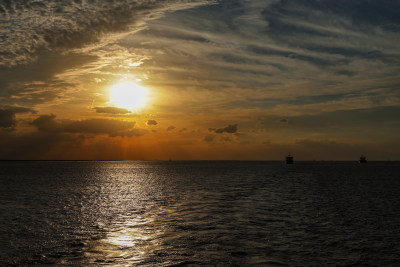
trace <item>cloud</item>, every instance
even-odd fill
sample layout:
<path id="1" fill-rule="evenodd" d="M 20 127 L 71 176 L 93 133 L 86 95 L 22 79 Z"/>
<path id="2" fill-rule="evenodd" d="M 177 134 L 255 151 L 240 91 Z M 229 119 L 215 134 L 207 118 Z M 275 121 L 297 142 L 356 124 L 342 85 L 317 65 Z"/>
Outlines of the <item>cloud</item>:
<path id="1" fill-rule="evenodd" d="M 134 127 L 135 122 L 127 121 L 104 119 L 90 119 L 78 121 L 68 120 L 55 120 L 56 116 L 53 114 L 48 115 L 42 115 L 35 119 L 32 123 L 32 125 L 36 126 L 38 130 L 42 132 L 57 133 L 77 133 L 100 134 L 107 134 L 112 137 L 117 136 L 137 136 L 144 132 L 137 130 L 128 130 Z"/>
<path id="2" fill-rule="evenodd" d="M 258 120 L 255 127 L 261 131 L 265 131 L 270 139 L 274 140 L 303 139 L 308 139 L 312 138 L 324 140 L 338 140 L 338 142 L 344 142 L 357 144 L 362 142 L 366 143 L 389 142 L 397 143 L 398 136 L 400 135 L 400 127 L 398 115 L 400 112 L 400 106 L 389 106 L 385 107 L 377 107 L 362 109 L 339 110 L 328 112 L 319 112 L 312 114 L 300 114 L 287 116 L 288 123 L 280 123 L 281 116 L 272 115 L 263 117 Z"/>
<path id="3" fill-rule="evenodd" d="M 45 159 L 47 153 L 55 147 L 62 146 L 61 150 L 65 153 L 68 149 L 72 149 L 80 145 L 80 141 L 76 137 L 69 135 L 40 132 L 22 133 L 16 134 L 13 132 L 0 132 L 0 159 L 8 160 L 17 159 L 17 160 L 24 159 Z M 53 159 L 57 157 L 50 157 L 49 159 Z"/>
<path id="4" fill-rule="evenodd" d="M 239 125 L 235 124 L 232 124 L 234 125 L 228 125 L 227 127 L 223 128 L 209 128 L 209 132 L 210 131 L 217 133 L 236 133 L 237 131 L 237 126 Z"/>
<path id="5" fill-rule="evenodd" d="M 125 140 L 119 139 L 115 139 L 102 135 L 88 137 L 87 135 L 81 134 L 42 132 L 43 131 L 23 132 L 18 133 L 7 131 L 0 131 L 0 160 L 52 160 L 56 159 L 65 160 L 74 160 L 78 159 L 87 160 L 106 160 L 115 159 L 119 160 L 126 159 L 140 159 L 143 155 L 140 147 L 133 145 L 134 149 L 130 146 L 131 150 L 127 151 L 127 144 Z M 135 128 L 114 136 L 129 137 L 140 136 L 146 133 L 146 130 Z M 127 152 L 130 156 L 123 154 Z"/>
<path id="6" fill-rule="evenodd" d="M 36 126 L 39 131 L 46 132 L 62 132 L 62 128 L 63 128 L 61 123 L 55 121 L 56 115 L 52 114 L 48 115 L 41 115 L 32 122 L 32 125 Z"/>
<path id="7" fill-rule="evenodd" d="M 161 0 L 150 1 L 140 0 L 131 1 L 127 0 L 111 1 L 94 0 L 90 1 L 77 1 L 59 0 L 51 1 L 39 0 L 32 3 L 18 0 L 9 0 L 0 5 L 0 15 L 6 17 L 0 23 L 0 33 L 3 37 L 0 52 L 0 65 L 7 66 L 13 66 L 19 64 L 25 64 L 35 59 L 38 54 L 46 50 L 62 50 L 81 47 L 98 42 L 107 34 L 132 30 L 133 24 L 139 21 L 147 20 L 161 16 L 162 12 L 190 8 L 208 1 L 193 1 L 189 2 L 179 0 L 166 2 Z"/>
<path id="8" fill-rule="evenodd" d="M 36 61 L 26 65 L 22 65 L 11 68 L 0 68 L 0 85 L 2 89 L 0 92 L 0 101 L 6 98 L 8 103 L 24 106 L 34 106 L 40 103 L 48 102 L 52 101 L 54 105 L 54 101 L 66 101 L 69 94 L 74 97 L 79 98 L 75 92 L 77 84 L 81 82 L 79 79 L 65 80 L 60 77 L 59 74 L 69 70 L 72 70 L 99 59 L 95 56 L 73 53 L 59 54 L 52 52 L 40 56 Z"/>
<path id="9" fill-rule="evenodd" d="M 283 121 L 277 116 L 268 116 L 259 119 L 259 122 L 269 130 L 278 129 L 285 127 L 286 129 L 291 128 L 295 131 L 301 130 L 312 131 L 321 131 L 328 129 L 332 131 L 335 129 L 360 129 L 372 127 L 375 129 L 370 129 L 367 134 L 371 133 L 376 130 L 383 127 L 395 127 L 398 122 L 398 115 L 400 112 L 400 106 L 385 106 L 383 107 L 376 107 L 361 109 L 339 110 L 327 112 L 319 112 L 316 114 L 303 114 L 290 116 Z"/>
<path id="10" fill-rule="evenodd" d="M 181 102 L 186 103 L 185 109 L 194 112 L 216 112 L 246 108 L 270 109 L 283 103 L 293 106 L 315 103 L 354 101 L 358 102 L 364 95 L 373 92 L 388 102 L 398 87 L 397 73 L 400 60 L 400 53 L 396 46 L 399 35 L 387 28 L 400 28 L 399 19 L 393 15 L 393 10 L 397 10 L 399 4 L 392 1 L 377 2 L 365 1 L 365 5 L 348 1 L 290 1 L 225 1 L 174 16 L 170 16 L 151 22 L 146 30 L 140 32 L 122 44 L 129 49 L 139 49 L 152 56 L 157 50 L 156 64 L 144 64 L 143 68 L 156 74 L 157 78 L 154 82 L 168 80 L 171 88 L 194 88 Z M 378 19 L 366 20 L 376 8 Z M 341 13 L 341 7 L 345 12 Z"/>
<path id="11" fill-rule="evenodd" d="M 210 135 L 206 135 L 204 138 L 204 141 L 209 142 L 213 142 L 215 135 L 209 134 Z"/>
<path id="12" fill-rule="evenodd" d="M 135 128 L 130 130 L 117 132 L 115 133 L 111 133 L 110 136 L 113 137 L 118 137 L 116 136 L 123 137 L 137 137 L 142 136 L 148 133 L 149 131 L 145 129 L 137 128 Z"/>
<path id="13" fill-rule="evenodd" d="M 157 125 L 158 124 L 157 121 L 153 120 L 148 120 L 147 123 L 147 125 Z"/>
<path id="14" fill-rule="evenodd" d="M 35 113 L 35 111 L 29 108 L 21 107 L 14 107 L 11 106 L 7 107 L 0 107 L 0 128 L 3 128 L 8 130 L 12 130 L 15 128 L 16 122 L 16 117 L 15 115 L 19 113 Z"/>
<path id="15" fill-rule="evenodd" d="M 96 113 L 100 113 L 117 114 L 125 114 L 130 113 L 132 112 L 128 110 L 123 108 L 113 107 L 95 107 Z"/>
<path id="16" fill-rule="evenodd" d="M 5 128 L 9 128 L 14 126 L 15 124 L 15 113 L 12 113 L 14 112 L 8 110 L 4 110 L 0 109 L 0 127 Z"/>
<path id="17" fill-rule="evenodd" d="M 170 131 L 176 129 L 176 127 L 171 125 L 171 127 L 170 125 L 167 129 L 167 131 Z"/>
<path id="18" fill-rule="evenodd" d="M 233 142 L 233 138 L 232 140 L 231 136 L 222 136 L 221 139 L 221 141 L 228 142 Z"/>

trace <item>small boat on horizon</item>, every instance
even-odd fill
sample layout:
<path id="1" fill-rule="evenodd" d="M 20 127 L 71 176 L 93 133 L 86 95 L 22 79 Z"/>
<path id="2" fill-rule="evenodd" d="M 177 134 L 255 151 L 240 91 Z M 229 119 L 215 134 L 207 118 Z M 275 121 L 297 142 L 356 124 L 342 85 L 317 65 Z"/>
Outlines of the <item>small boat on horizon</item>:
<path id="1" fill-rule="evenodd" d="M 359 163 L 367 163 L 366 157 L 363 155 L 361 155 L 359 161 Z"/>
<path id="2" fill-rule="evenodd" d="M 293 156 L 291 156 L 290 152 L 286 157 L 286 164 L 294 164 L 294 161 Z"/>

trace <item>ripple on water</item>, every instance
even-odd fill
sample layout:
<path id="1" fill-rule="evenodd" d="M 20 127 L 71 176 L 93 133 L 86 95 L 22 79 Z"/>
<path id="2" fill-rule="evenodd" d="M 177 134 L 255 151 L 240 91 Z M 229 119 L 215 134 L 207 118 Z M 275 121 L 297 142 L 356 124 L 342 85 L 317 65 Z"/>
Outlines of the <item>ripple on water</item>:
<path id="1" fill-rule="evenodd" d="M 25 162 L 0 162 L 0 242 L 3 249 L 0 253 L 0 265 L 128 265 L 159 266 L 184 265 L 293 266 L 354 265 L 396 265 L 400 249 L 400 232 L 396 230 L 400 224 L 400 194 L 400 182 L 397 176 L 400 167 L 398 163 L 379 163 L 362 166 L 350 163 L 299 163 L 289 168 L 279 163 L 257 162 Z"/>

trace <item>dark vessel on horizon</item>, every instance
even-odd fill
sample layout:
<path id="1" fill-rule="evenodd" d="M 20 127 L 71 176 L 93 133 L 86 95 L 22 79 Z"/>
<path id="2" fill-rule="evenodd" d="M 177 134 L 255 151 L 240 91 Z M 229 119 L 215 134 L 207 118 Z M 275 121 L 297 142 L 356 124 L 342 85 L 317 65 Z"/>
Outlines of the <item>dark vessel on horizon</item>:
<path id="1" fill-rule="evenodd" d="M 293 156 L 291 156 L 290 152 L 286 157 L 286 164 L 294 164 Z"/>
<path id="2" fill-rule="evenodd" d="M 367 163 L 366 157 L 363 155 L 361 155 L 359 161 L 359 163 Z"/>

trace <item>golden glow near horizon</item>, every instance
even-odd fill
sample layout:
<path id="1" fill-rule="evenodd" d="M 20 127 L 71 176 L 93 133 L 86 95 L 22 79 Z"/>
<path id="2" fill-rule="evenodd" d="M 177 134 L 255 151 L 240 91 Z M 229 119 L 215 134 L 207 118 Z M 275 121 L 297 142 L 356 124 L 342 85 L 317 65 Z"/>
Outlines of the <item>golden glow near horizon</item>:
<path id="1" fill-rule="evenodd" d="M 148 89 L 137 84 L 133 82 L 128 81 L 124 81 L 114 85 L 110 89 L 110 94 L 109 103 L 114 106 L 130 110 L 139 110 L 144 108 L 148 104 L 149 98 L 149 94 Z"/>

